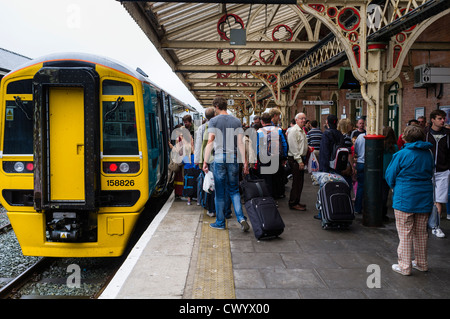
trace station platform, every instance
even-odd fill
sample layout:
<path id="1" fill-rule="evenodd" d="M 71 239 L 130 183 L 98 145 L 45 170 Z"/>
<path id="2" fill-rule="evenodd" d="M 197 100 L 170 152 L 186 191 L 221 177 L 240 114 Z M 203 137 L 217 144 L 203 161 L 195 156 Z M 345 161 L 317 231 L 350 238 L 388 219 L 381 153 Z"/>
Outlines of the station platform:
<path id="1" fill-rule="evenodd" d="M 397 262 L 397 252 L 398 239 L 392 209 L 387 213 L 391 220 L 382 227 L 367 227 L 362 225 L 362 215 L 358 215 L 348 230 L 323 230 L 320 222 L 312 217 L 318 213 L 315 207 L 318 187 L 311 184 L 310 174 L 305 174 L 305 182 L 301 202 L 308 206 L 305 212 L 289 210 L 287 202 L 291 181 L 286 186 L 286 198 L 279 200 L 279 210 L 286 225 L 284 232 L 279 238 L 257 241 L 252 231 L 242 232 L 235 216 L 227 221 L 227 230 L 214 230 L 208 225 L 216 219 L 209 217 L 199 205 L 186 206 L 186 201 L 175 199 L 173 194 L 131 252 L 127 259 L 103 293 L 100 299 L 301 299 L 425 299 L 448 298 L 450 294 L 450 240 L 446 238 L 440 239 L 430 234 L 428 248 L 429 272 L 421 272 L 414 269 L 411 276 L 403 276 L 391 270 L 391 265 Z M 450 220 L 441 220 L 441 229 L 450 237 Z"/>

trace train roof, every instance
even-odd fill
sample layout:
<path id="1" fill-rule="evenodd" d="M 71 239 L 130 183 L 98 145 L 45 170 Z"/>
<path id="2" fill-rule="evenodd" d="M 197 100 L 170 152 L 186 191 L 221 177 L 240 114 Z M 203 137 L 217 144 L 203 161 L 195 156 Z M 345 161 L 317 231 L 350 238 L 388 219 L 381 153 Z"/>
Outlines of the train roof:
<path id="1" fill-rule="evenodd" d="M 92 54 L 85 53 L 71 52 L 66 52 L 64 53 L 56 53 L 42 56 L 31 60 L 25 63 L 18 66 L 10 72 L 9 71 L 8 75 L 26 67 L 40 63 L 55 61 L 65 60 L 74 61 L 79 61 L 96 64 L 102 65 L 116 70 L 134 77 L 143 82 L 147 82 L 151 84 L 157 86 L 141 74 L 134 70 L 130 67 L 120 62 L 110 58 L 105 57 Z"/>
<path id="2" fill-rule="evenodd" d="M 65 60 L 72 61 L 80 61 L 89 63 L 98 64 L 118 71 L 129 75 L 136 78 L 140 81 L 149 83 L 157 89 L 165 91 L 142 74 L 134 70 L 130 67 L 116 60 L 102 56 L 92 54 L 75 52 L 66 52 L 64 53 L 57 53 L 45 55 L 31 60 L 24 63 L 18 66 L 9 72 L 5 77 L 19 70 L 36 64 L 48 62 L 61 61 Z M 198 112 L 197 110 L 187 104 L 176 98 L 170 94 L 172 98 L 177 100 L 178 104 L 183 105 L 183 108 L 188 108 Z"/>

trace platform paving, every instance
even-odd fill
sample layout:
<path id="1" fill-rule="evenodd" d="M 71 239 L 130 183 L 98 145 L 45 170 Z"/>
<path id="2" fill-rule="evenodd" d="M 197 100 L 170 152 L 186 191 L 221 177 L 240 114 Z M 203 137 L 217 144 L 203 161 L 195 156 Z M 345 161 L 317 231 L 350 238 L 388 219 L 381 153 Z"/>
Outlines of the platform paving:
<path id="1" fill-rule="evenodd" d="M 424 273 L 413 269 L 412 276 L 403 276 L 392 271 L 390 266 L 398 261 L 396 252 L 398 240 L 392 209 L 387 212 L 392 221 L 381 227 L 367 227 L 362 225 L 362 215 L 358 215 L 349 230 L 322 230 L 320 222 L 312 217 L 317 213 L 315 206 L 318 186 L 313 186 L 309 174 L 305 174 L 304 189 L 301 202 L 307 204 L 307 210 L 303 212 L 289 210 L 286 198 L 279 200 L 279 210 L 286 225 L 285 232 L 277 239 L 257 241 L 252 232 L 243 233 L 234 216 L 228 222 L 228 235 L 231 260 L 232 274 L 229 278 L 234 281 L 234 298 L 239 299 L 363 299 L 448 298 L 450 294 L 450 242 L 449 238 L 439 239 L 430 234 L 428 251 L 430 271 Z M 136 246 L 121 269 L 106 290 L 102 298 L 142 298 L 191 299 L 198 298 L 198 271 L 205 273 L 204 264 L 198 263 L 202 244 L 202 230 L 211 220 L 199 206 L 187 206 L 185 200 L 173 200 L 164 210 Z M 450 237 L 450 221 L 442 219 L 441 227 Z M 286 197 L 289 193 L 291 181 L 286 186 Z M 215 298 L 214 292 L 207 298 Z M 209 269 L 212 274 L 218 269 Z M 222 247 L 213 243 L 207 245 Z M 223 280 L 229 275 L 219 277 Z"/>
<path id="2" fill-rule="evenodd" d="M 362 215 L 358 215 L 349 230 L 322 230 L 320 222 L 312 217 L 317 213 L 315 206 L 318 186 L 313 186 L 307 173 L 301 202 L 307 204 L 307 211 L 301 212 L 288 209 L 287 198 L 278 201 L 279 209 L 286 226 L 284 233 L 278 239 L 261 241 L 256 240 L 254 236 L 242 233 L 237 227 L 230 227 L 230 236 L 236 298 L 278 299 L 305 298 L 323 299 L 328 298 L 448 298 L 450 291 L 450 242 L 448 238 L 439 239 L 430 234 L 428 252 L 430 269 L 426 274 L 413 269 L 412 276 L 403 276 L 392 271 L 391 265 L 398 262 L 396 252 L 398 240 L 392 208 L 387 212 L 391 220 L 382 227 L 367 227 L 362 225 Z M 369 286 L 373 287 L 375 282 L 375 273 L 371 265 L 378 265 L 380 288 L 369 288 L 367 282 L 369 278 Z M 450 221 L 442 220 L 441 227 L 450 237 Z M 290 190 L 290 182 L 286 186 L 286 197 Z"/>

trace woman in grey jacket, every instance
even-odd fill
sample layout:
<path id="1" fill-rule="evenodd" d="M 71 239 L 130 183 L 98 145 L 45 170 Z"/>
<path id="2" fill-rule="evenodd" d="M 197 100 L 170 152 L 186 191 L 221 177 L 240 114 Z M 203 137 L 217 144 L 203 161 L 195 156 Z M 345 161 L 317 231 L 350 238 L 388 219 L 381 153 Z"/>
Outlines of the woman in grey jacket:
<path id="1" fill-rule="evenodd" d="M 427 226 L 428 218 L 433 206 L 433 188 L 432 179 L 434 168 L 434 163 L 430 148 L 432 147 L 431 143 L 425 142 L 425 136 L 421 128 L 415 125 L 412 125 L 405 128 L 403 134 L 403 138 L 406 143 L 403 149 L 394 154 L 385 174 L 386 183 L 394 190 L 393 197 L 393 205 L 396 221 L 396 225 L 400 242 L 397 250 L 398 256 L 398 264 L 391 265 L 393 270 L 403 275 L 411 275 L 411 267 L 422 271 L 428 271 L 427 252 L 427 241 L 428 237 Z M 412 260 L 413 247 L 416 260 Z"/>

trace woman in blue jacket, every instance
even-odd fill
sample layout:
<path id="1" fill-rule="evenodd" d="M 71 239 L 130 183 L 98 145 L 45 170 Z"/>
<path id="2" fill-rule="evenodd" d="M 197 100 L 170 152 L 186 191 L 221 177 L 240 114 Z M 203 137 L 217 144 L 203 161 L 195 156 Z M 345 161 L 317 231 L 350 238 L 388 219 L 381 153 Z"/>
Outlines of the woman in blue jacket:
<path id="1" fill-rule="evenodd" d="M 428 237 L 427 226 L 428 218 L 433 206 L 433 189 L 432 178 L 434 170 L 434 163 L 432 155 L 430 151 L 432 144 L 424 141 L 425 136 L 421 128 L 415 125 L 412 125 L 405 128 L 403 134 L 403 138 L 406 144 L 403 149 L 394 154 L 385 174 L 385 179 L 388 184 L 393 190 L 393 205 L 396 221 L 396 225 L 400 242 L 397 250 L 398 256 L 398 264 L 391 265 L 393 270 L 403 275 L 411 275 L 411 267 L 422 271 L 428 271 L 427 254 L 427 241 Z M 416 260 L 412 260 L 413 247 Z"/>

